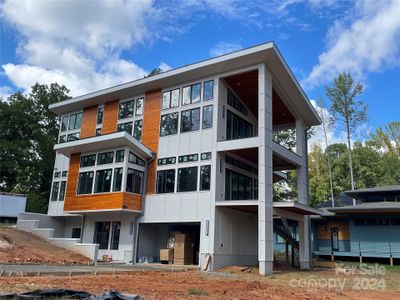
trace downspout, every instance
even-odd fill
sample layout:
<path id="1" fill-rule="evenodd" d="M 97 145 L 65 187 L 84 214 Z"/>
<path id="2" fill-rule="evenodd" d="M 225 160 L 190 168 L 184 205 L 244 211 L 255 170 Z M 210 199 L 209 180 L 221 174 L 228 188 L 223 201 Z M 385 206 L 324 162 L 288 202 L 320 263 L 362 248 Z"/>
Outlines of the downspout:
<path id="1" fill-rule="evenodd" d="M 81 215 L 81 230 L 80 239 L 80 243 L 84 242 L 83 241 L 84 226 L 85 224 L 85 215 Z"/>
<path id="2" fill-rule="evenodd" d="M 133 265 L 136 264 L 136 260 L 138 245 L 138 240 L 139 228 L 138 219 L 144 215 L 144 207 L 145 207 L 144 203 L 146 196 L 146 192 L 148 164 L 154 160 L 155 158 L 155 154 L 153 151 L 153 155 L 151 158 L 146 160 L 146 163 L 144 175 L 144 183 L 142 201 L 142 206 L 141 213 L 135 216 L 133 223 L 132 234 L 133 234 L 132 249 L 132 255 L 131 260 Z"/>

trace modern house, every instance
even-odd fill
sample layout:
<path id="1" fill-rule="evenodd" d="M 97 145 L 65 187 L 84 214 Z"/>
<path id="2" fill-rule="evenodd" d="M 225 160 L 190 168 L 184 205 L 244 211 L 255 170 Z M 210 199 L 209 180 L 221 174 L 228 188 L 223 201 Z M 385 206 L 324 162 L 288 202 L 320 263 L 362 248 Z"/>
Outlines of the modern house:
<path id="1" fill-rule="evenodd" d="M 35 229 L 57 238 L 73 239 L 76 245 L 99 245 L 94 258 L 130 262 L 158 261 L 162 250 L 180 239 L 191 248 L 181 253 L 175 248 L 175 256 L 181 255 L 184 264 L 198 264 L 201 268 L 212 270 L 228 265 L 259 265 L 261 275 L 272 273 L 274 256 L 273 225 L 274 217 L 297 221 L 299 239 L 297 243 L 300 268 L 310 268 L 310 215 L 319 214 L 319 210 L 308 206 L 307 151 L 307 129 L 320 123 L 318 116 L 274 43 L 270 42 L 92 93 L 51 105 L 49 109 L 60 117 L 59 141 L 54 148 L 57 153 L 47 216 L 36 216 Z M 273 182 L 285 178 L 285 170 L 297 170 L 297 202 L 273 202 Z M 289 129 L 295 129 L 296 148 L 291 151 L 272 139 L 274 134 Z M 20 227 L 31 228 L 35 216 L 27 214 L 20 216 Z M 49 234 L 49 219 L 55 226 Z"/>
<path id="2" fill-rule="evenodd" d="M 325 202 L 321 208 L 324 212 L 322 216 L 312 218 L 313 230 L 313 254 L 319 256 L 324 256 L 333 258 L 350 257 L 355 257 L 361 261 L 365 258 L 373 259 L 380 258 L 388 258 L 387 262 L 393 263 L 394 259 L 400 259 L 400 185 L 389 186 L 370 188 L 348 191 L 345 192 L 332 203 L 332 201 Z"/>

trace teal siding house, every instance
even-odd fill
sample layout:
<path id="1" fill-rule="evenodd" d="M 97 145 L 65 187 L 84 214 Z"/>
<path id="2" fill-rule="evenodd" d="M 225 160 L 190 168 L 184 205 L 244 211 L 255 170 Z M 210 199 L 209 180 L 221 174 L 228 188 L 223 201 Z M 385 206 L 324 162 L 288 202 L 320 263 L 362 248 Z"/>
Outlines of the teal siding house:
<path id="1" fill-rule="evenodd" d="M 333 260 L 336 257 L 358 257 L 362 263 L 363 258 L 387 258 L 392 265 L 400 259 L 400 185 L 395 185 L 391 186 L 346 191 L 332 201 L 325 202 L 320 208 L 324 213 L 320 216 L 312 218 L 312 245 L 313 255 L 319 257 L 329 257 Z"/>

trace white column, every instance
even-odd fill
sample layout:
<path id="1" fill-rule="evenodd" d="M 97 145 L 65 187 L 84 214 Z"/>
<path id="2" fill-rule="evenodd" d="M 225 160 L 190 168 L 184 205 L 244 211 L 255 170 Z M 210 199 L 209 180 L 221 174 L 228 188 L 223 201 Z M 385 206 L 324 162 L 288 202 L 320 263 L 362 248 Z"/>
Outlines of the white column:
<path id="1" fill-rule="evenodd" d="M 296 119 L 296 153 L 302 157 L 301 162 L 301 166 L 297 168 L 297 190 L 298 202 L 302 204 L 309 205 L 308 192 L 308 182 L 307 157 L 308 153 L 307 148 L 307 140 L 306 127 L 302 119 Z M 299 221 L 299 253 L 300 269 L 310 269 L 310 223 L 309 216 L 304 216 L 302 221 Z"/>
<path id="2" fill-rule="evenodd" d="M 258 249 L 259 271 L 261 275 L 272 274 L 273 270 L 273 210 L 272 203 L 273 199 L 272 174 L 273 170 L 272 155 L 272 75 L 265 65 L 261 64 L 259 67 L 259 76 L 258 80 L 259 88 L 258 115 L 259 129 L 258 131 L 260 140 L 259 151 L 259 182 L 258 195 L 259 199 L 258 220 L 259 231 L 258 232 Z"/>

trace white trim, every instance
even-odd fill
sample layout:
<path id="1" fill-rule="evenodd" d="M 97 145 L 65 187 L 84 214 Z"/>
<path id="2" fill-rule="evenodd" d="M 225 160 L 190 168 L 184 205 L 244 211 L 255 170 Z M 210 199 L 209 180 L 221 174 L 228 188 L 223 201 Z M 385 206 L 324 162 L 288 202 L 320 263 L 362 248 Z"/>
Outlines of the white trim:
<path id="1" fill-rule="evenodd" d="M 63 212 L 69 213 L 74 215 L 79 214 L 86 213 L 90 213 L 107 212 L 123 212 L 132 213 L 136 213 L 140 214 L 142 212 L 139 210 L 121 209 L 102 209 L 98 210 L 81 210 L 69 211 L 65 211 Z M 142 194 L 141 196 L 143 197 Z"/>

